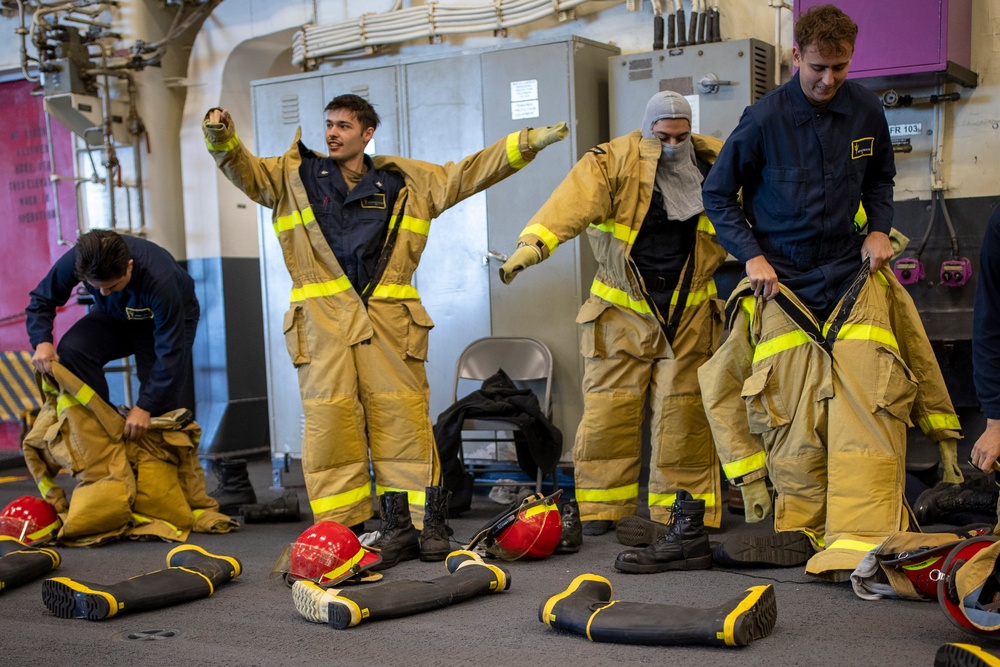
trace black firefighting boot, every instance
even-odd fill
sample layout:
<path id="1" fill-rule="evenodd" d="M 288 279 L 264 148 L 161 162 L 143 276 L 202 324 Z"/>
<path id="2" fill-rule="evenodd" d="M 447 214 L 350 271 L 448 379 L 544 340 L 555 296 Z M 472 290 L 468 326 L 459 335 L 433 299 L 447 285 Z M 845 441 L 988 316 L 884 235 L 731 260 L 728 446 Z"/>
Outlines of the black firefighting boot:
<path id="1" fill-rule="evenodd" d="M 569 499 L 559 503 L 562 522 L 562 536 L 554 551 L 555 554 L 567 554 L 579 552 L 583 542 L 583 530 L 578 505 L 576 499 Z"/>
<path id="2" fill-rule="evenodd" d="M 212 467 L 218 479 L 218 486 L 208 494 L 219 503 L 221 513 L 235 515 L 239 513 L 240 506 L 246 504 L 255 504 L 257 500 L 254 490 L 250 482 L 245 459 L 217 460 Z"/>
<path id="3" fill-rule="evenodd" d="M 451 530 L 447 523 L 448 519 L 448 506 L 451 494 L 448 490 L 441 486 L 432 486 L 425 489 L 426 498 L 425 503 L 424 524 L 419 536 L 419 557 L 421 561 L 430 562 L 438 562 L 446 559 L 451 550 L 450 536 Z"/>
<path id="4" fill-rule="evenodd" d="M 688 491 L 680 490 L 677 495 L 673 508 L 670 530 L 665 534 L 660 536 L 652 545 L 642 549 L 630 549 L 619 554 L 614 564 L 615 568 L 623 572 L 636 573 L 652 573 L 673 570 L 691 570 L 712 568 L 712 554 L 708 536 L 704 528 L 705 501 L 701 499 L 695 500 Z"/>
<path id="5" fill-rule="evenodd" d="M 60 618 L 86 618 L 90 620 L 101 620 L 124 614 L 166 607 L 212 595 L 216 588 L 238 576 L 243 568 L 240 561 L 233 557 L 213 555 L 194 545 L 180 545 L 167 554 L 167 568 L 138 576 L 112 585 L 106 585 L 77 581 L 64 577 L 51 578 L 43 582 L 42 599 L 49 611 Z"/>
<path id="6" fill-rule="evenodd" d="M 282 496 L 267 503 L 244 504 L 240 506 L 239 511 L 245 523 L 270 523 L 297 522 L 301 520 L 298 495 L 295 491 L 288 491 Z"/>
<path id="7" fill-rule="evenodd" d="M 455 551 L 448 555 L 446 564 L 450 574 L 426 581 L 393 581 L 378 586 L 344 589 L 325 589 L 308 580 L 296 581 L 292 588 L 293 600 L 299 613 L 309 621 L 328 624 L 337 630 L 353 627 L 363 622 L 401 617 L 437 609 L 466 600 L 475 596 L 502 592 L 510 587 L 510 574 L 502 568 L 486 563 L 477 555 L 468 551 Z"/>
<path id="8" fill-rule="evenodd" d="M 958 643 L 950 643 L 942 645 L 935 656 L 934 667 L 1000 667 L 1000 658 L 975 645 Z"/>
<path id="9" fill-rule="evenodd" d="M 941 482 L 931 488 L 926 490 L 919 495 L 914 507 L 914 513 L 918 523 L 925 525 L 940 523 L 959 525 L 981 521 L 995 519 L 998 496 L 997 485 L 968 483 L 958 484 Z"/>
<path id="10" fill-rule="evenodd" d="M 380 536 L 372 545 L 373 549 L 379 551 L 382 558 L 381 562 L 373 566 L 371 570 L 383 570 L 393 567 L 401 561 L 417 559 L 420 555 L 420 532 L 413 526 L 408 505 L 408 493 L 404 492 L 386 492 L 379 496 L 381 523 L 378 529 Z"/>
<path id="11" fill-rule="evenodd" d="M 611 584 L 606 578 L 594 574 L 582 574 L 577 577 L 566 590 L 542 601 L 539 610 L 539 620 L 557 630 L 584 636 L 595 642 L 652 645 L 744 646 L 770 634 L 775 624 L 777 612 L 774 590 L 771 585 L 750 587 L 741 596 L 715 608 L 704 609 L 658 604 L 613 601 Z"/>
<path id="12" fill-rule="evenodd" d="M 736 535 L 723 540 L 713 551 L 713 562 L 719 566 L 739 568 L 770 567 L 791 567 L 805 564 L 814 555 L 815 550 L 808 536 L 799 531 L 784 531 L 766 535 Z"/>
<path id="13" fill-rule="evenodd" d="M 0 535 L 0 594 L 7 590 L 24 584 L 46 574 L 59 566 L 61 560 L 59 554 L 52 549 L 31 547 L 26 545 L 13 537 Z"/>

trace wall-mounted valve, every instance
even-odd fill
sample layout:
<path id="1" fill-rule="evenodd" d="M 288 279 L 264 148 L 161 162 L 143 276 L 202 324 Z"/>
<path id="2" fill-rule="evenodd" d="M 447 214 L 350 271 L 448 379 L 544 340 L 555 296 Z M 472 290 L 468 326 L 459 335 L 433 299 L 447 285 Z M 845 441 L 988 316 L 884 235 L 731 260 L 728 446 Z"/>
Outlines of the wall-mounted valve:
<path id="1" fill-rule="evenodd" d="M 707 73 L 701 77 L 697 85 L 698 89 L 701 94 L 715 94 L 719 92 L 720 86 L 732 86 L 737 84 L 733 81 L 721 81 L 715 73 Z"/>
<path id="2" fill-rule="evenodd" d="M 921 281 L 925 278 L 925 270 L 920 260 L 914 257 L 901 257 L 894 264 L 893 271 L 900 283 L 904 285 L 915 284 Z"/>
<path id="3" fill-rule="evenodd" d="M 972 265 L 968 258 L 962 257 L 960 258 L 952 259 L 942 262 L 940 269 L 940 283 L 949 287 L 960 287 L 966 284 L 971 277 L 972 271 Z"/>

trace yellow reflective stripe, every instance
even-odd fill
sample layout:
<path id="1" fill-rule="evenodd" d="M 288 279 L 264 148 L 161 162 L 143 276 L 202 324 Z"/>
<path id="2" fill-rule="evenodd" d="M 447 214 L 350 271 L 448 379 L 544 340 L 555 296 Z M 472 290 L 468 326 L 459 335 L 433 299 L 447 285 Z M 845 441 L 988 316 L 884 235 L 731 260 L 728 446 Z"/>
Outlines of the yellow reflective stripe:
<path id="1" fill-rule="evenodd" d="M 919 419 L 918 424 L 924 433 L 928 433 L 932 431 L 942 429 L 961 430 L 959 419 L 955 414 L 940 413 L 936 414 L 925 415 Z"/>
<path id="2" fill-rule="evenodd" d="M 311 207 L 308 207 L 301 211 L 296 211 L 284 216 L 279 216 L 273 225 L 276 234 L 293 229 L 297 225 L 303 225 L 315 222 L 316 218 Z"/>
<path id="3" fill-rule="evenodd" d="M 641 301 L 634 301 L 628 294 L 622 290 L 608 286 L 596 279 L 591 284 L 591 293 L 607 301 L 642 314 L 651 314 L 652 312 L 648 304 L 645 300 Z"/>
<path id="4" fill-rule="evenodd" d="M 716 296 L 717 294 L 717 288 L 713 278 L 708 282 L 706 289 L 692 292 L 689 292 L 685 302 L 685 306 L 689 307 L 700 304 Z M 679 298 L 679 291 L 675 290 L 672 295 L 671 300 L 671 306 L 676 306 Z"/>
<path id="5" fill-rule="evenodd" d="M 706 214 L 703 213 L 699 216 L 696 230 L 702 232 L 712 235 L 717 235 L 714 226 Z"/>
<path id="6" fill-rule="evenodd" d="M 722 467 L 727 479 L 732 479 L 745 476 L 750 473 L 763 468 L 766 466 L 766 453 L 762 451 L 728 463 L 724 463 Z"/>
<path id="7" fill-rule="evenodd" d="M 355 489 L 323 497 L 310 501 L 310 506 L 314 514 L 317 514 L 340 509 L 368 499 L 370 498 L 370 485 L 367 483 L 362 486 Z"/>
<path id="8" fill-rule="evenodd" d="M 655 493 L 650 493 L 648 497 L 648 506 L 661 506 L 670 507 L 676 502 L 676 493 L 661 494 Z M 707 493 L 705 494 L 691 494 L 695 500 L 704 500 L 707 507 L 714 507 L 716 503 L 716 498 L 714 493 Z"/>
<path id="9" fill-rule="evenodd" d="M 591 634 L 591 626 L 598 613 L 613 606 L 618 600 L 614 600 L 599 608 L 592 614 L 588 620 L 586 628 L 586 635 L 589 640 L 593 641 Z"/>
<path id="10" fill-rule="evenodd" d="M 576 498 L 578 502 L 587 502 L 598 503 L 625 500 L 632 500 L 638 498 L 639 488 L 639 484 L 635 483 L 626 486 L 607 489 L 582 489 L 578 488 L 576 491 Z"/>
<path id="11" fill-rule="evenodd" d="M 591 224 L 590 228 L 594 229 L 601 232 L 611 234 L 617 239 L 631 245 L 633 244 L 638 233 L 638 229 L 632 229 L 628 226 L 617 222 L 612 218 L 601 223 Z"/>
<path id="12" fill-rule="evenodd" d="M 551 253 L 557 248 L 560 242 L 556 236 L 547 228 L 539 224 L 535 224 L 526 226 L 521 232 L 520 236 L 531 234 L 540 238 L 546 245 Z"/>
<path id="13" fill-rule="evenodd" d="M 520 169 L 529 163 L 520 152 L 519 143 L 520 131 L 507 135 L 506 140 L 506 152 L 509 163 L 515 169 Z"/>
<path id="14" fill-rule="evenodd" d="M 337 567 L 321 576 L 331 579 L 335 579 L 352 570 L 354 566 L 360 562 L 366 552 L 363 548 L 359 548 L 358 552 L 349 559 Z"/>
<path id="15" fill-rule="evenodd" d="M 557 511 L 554 506 L 547 503 L 542 503 L 530 507 L 524 511 L 525 518 L 527 518 L 550 511 Z"/>
<path id="16" fill-rule="evenodd" d="M 58 529 L 61 525 L 61 521 L 57 518 L 57 520 L 33 533 L 24 536 L 31 542 L 36 541 Z"/>
<path id="17" fill-rule="evenodd" d="M 812 340 L 806 333 L 798 329 L 792 331 L 762 342 L 757 345 L 754 351 L 753 363 L 755 363 L 798 346 L 809 344 Z"/>
<path id="18" fill-rule="evenodd" d="M 814 532 L 804 529 L 800 530 L 811 540 L 818 550 L 825 550 L 825 538 L 820 536 Z"/>
<path id="19" fill-rule="evenodd" d="M 56 402 L 56 412 L 57 416 L 62 414 L 65 410 L 80 404 L 79 403 L 76 398 L 70 394 L 66 393 L 59 395 Z"/>
<path id="20" fill-rule="evenodd" d="M 42 390 L 47 393 L 54 395 L 57 395 L 59 392 L 58 388 L 48 383 L 46 376 L 42 375 Z"/>
<path id="21" fill-rule="evenodd" d="M 57 486 L 53 478 L 48 476 L 44 476 L 38 481 L 37 485 L 40 493 L 43 498 L 47 496 L 49 491 Z"/>
<path id="22" fill-rule="evenodd" d="M 206 137 L 205 140 L 207 146 L 210 150 L 218 152 L 227 152 L 237 147 L 240 142 L 238 137 L 235 133 L 232 138 L 225 142 L 217 144 L 213 143 Z"/>
<path id="23" fill-rule="evenodd" d="M 827 549 L 841 549 L 853 551 L 860 551 L 866 553 L 879 546 L 879 543 L 868 543 L 858 540 L 842 538 L 834 541 Z"/>
<path id="24" fill-rule="evenodd" d="M 766 590 L 767 586 L 754 586 L 747 590 L 748 595 L 727 615 L 724 621 L 724 636 L 718 638 L 722 638 L 728 646 L 736 646 L 736 643 L 734 630 L 736 621 L 740 616 L 752 607 Z"/>
<path id="25" fill-rule="evenodd" d="M 845 324 L 838 333 L 837 340 L 870 340 L 882 343 L 890 346 L 894 349 L 898 351 L 898 345 L 895 337 L 892 332 L 887 329 L 873 325 L 867 324 Z"/>
<path id="26" fill-rule="evenodd" d="M 420 490 L 421 491 L 381 486 L 376 484 L 376 495 L 381 495 L 387 492 L 403 492 L 407 493 L 407 501 L 409 505 L 414 505 L 425 506 L 426 502 L 426 491 Z"/>
<path id="27" fill-rule="evenodd" d="M 89 404 L 90 400 L 95 396 L 95 391 L 88 385 L 84 384 L 76 394 L 76 398 L 80 403 L 85 405 Z"/>
<path id="28" fill-rule="evenodd" d="M 334 295 L 346 291 L 352 287 L 350 280 L 346 275 L 340 278 L 320 283 L 315 283 L 305 284 L 300 287 L 291 289 L 290 300 L 293 303 L 299 302 L 309 298 L 314 298 Z"/>
<path id="29" fill-rule="evenodd" d="M 386 285 L 380 284 L 372 291 L 372 298 L 381 299 L 418 299 L 419 295 L 416 289 L 410 285 L 406 285 L 390 284 Z"/>
<path id="30" fill-rule="evenodd" d="M 866 225 L 868 220 L 866 212 L 863 206 L 863 204 L 859 204 L 859 208 L 855 215 L 854 219 L 854 223 L 856 228 L 861 229 Z"/>
<path id="31" fill-rule="evenodd" d="M 399 228 L 405 230 L 425 236 L 429 236 L 430 221 L 404 215 Z"/>

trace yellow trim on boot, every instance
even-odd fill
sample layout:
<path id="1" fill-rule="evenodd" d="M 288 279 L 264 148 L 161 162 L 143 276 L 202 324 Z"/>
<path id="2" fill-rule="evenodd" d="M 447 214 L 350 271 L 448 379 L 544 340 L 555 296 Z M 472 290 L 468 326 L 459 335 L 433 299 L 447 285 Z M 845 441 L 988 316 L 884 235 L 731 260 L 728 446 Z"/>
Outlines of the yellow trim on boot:
<path id="1" fill-rule="evenodd" d="M 611 587 L 610 581 L 603 577 L 598 575 L 585 573 L 577 576 L 564 591 L 549 598 L 542 611 L 543 615 L 542 621 L 550 626 L 555 617 L 552 610 L 556 603 L 572 594 L 578 589 L 580 585 L 586 581 L 594 581 L 604 583 Z"/>
<path id="2" fill-rule="evenodd" d="M 727 646 L 736 646 L 734 632 L 736 619 L 751 608 L 757 602 L 768 587 L 767 585 L 750 587 L 746 592 L 749 593 L 726 617 L 724 623 L 724 633 L 717 633 L 717 638 L 724 639 Z"/>
<path id="3" fill-rule="evenodd" d="M 1000 658 L 984 651 L 981 647 L 969 644 L 955 642 L 951 642 L 943 646 L 951 645 L 959 648 L 967 652 L 982 661 L 983 665 L 991 666 L 1000 666 Z"/>
<path id="4" fill-rule="evenodd" d="M 184 544 L 176 547 L 169 552 L 166 557 L 166 563 L 168 567 L 174 567 L 170 562 L 172 556 L 176 553 L 183 551 L 195 551 L 207 557 L 225 560 L 232 566 L 234 574 L 231 576 L 234 578 L 240 575 L 242 571 L 241 564 L 237 559 L 227 556 L 213 554 L 196 545 L 190 544 Z"/>
<path id="5" fill-rule="evenodd" d="M 124 603 L 119 603 L 115 597 L 106 591 L 94 590 L 75 581 L 66 577 L 56 577 L 51 579 L 62 584 L 75 591 L 86 594 L 97 595 L 103 597 L 107 600 L 109 608 L 109 615 L 105 618 L 110 618 L 115 616 L 119 610 L 124 608 Z"/>
<path id="6" fill-rule="evenodd" d="M 214 584 L 208 576 L 196 569 L 179 566 L 173 566 L 169 569 L 176 569 L 190 573 L 202 577 L 207 583 L 209 587 L 209 596 L 214 595 Z"/>
<path id="7" fill-rule="evenodd" d="M 598 613 L 613 606 L 618 600 L 612 600 L 606 604 L 602 607 L 596 610 L 590 617 L 587 624 L 586 631 L 587 638 L 592 641 L 594 641 L 591 635 L 591 626 Z"/>

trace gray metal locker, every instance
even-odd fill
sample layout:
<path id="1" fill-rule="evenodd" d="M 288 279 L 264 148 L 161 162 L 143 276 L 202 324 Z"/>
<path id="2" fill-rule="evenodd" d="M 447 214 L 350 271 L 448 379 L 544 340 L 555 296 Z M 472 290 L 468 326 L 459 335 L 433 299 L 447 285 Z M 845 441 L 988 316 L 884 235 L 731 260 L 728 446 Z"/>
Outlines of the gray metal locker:
<path id="1" fill-rule="evenodd" d="M 551 259 L 507 287 L 498 282 L 498 261 L 489 259 L 489 252 L 510 253 L 523 226 L 588 148 L 608 138 L 607 60 L 618 52 L 617 48 L 576 37 L 563 38 L 396 62 L 372 68 L 346 68 L 252 83 L 258 155 L 277 155 L 288 148 L 296 122 L 302 124 L 305 145 L 323 151 L 323 106 L 338 93 L 353 92 L 371 100 L 384 123 L 375 133 L 374 153 L 402 155 L 437 163 L 455 161 L 518 129 L 570 121 L 569 138 L 548 148 L 522 172 L 459 204 L 432 222 L 428 243 L 413 282 L 434 322 L 426 371 L 431 388 L 431 419 L 450 406 L 455 362 L 461 350 L 474 339 L 491 335 L 522 335 L 540 338 L 552 349 L 556 366 L 553 394 L 554 421 L 563 431 L 567 458 L 582 411 L 582 363 L 578 353 L 575 314 L 586 297 L 596 267 L 588 242 L 582 237 L 562 245 Z M 280 481 L 279 464 L 288 457 L 301 458 L 302 413 L 295 372 L 288 360 L 280 328 L 291 284 L 270 224 L 270 210 L 260 215 L 269 402 L 276 483 Z M 290 95 L 298 96 L 299 120 L 289 122 Z"/>

